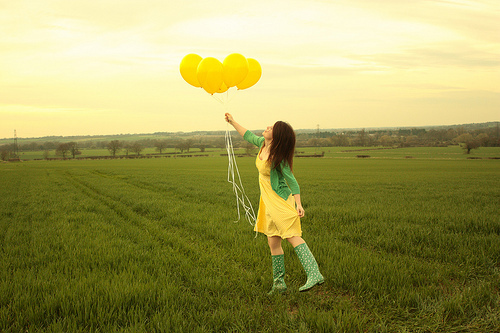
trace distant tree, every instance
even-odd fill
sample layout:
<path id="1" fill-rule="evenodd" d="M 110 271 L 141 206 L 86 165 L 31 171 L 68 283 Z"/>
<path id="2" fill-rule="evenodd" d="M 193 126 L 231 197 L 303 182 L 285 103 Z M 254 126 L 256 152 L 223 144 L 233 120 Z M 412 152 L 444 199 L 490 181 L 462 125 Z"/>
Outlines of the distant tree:
<path id="1" fill-rule="evenodd" d="M 43 158 L 45 159 L 49 159 L 48 158 L 50 154 L 50 151 L 48 150 L 44 150 L 43 154 Z"/>
<path id="2" fill-rule="evenodd" d="M 470 133 L 466 133 L 462 134 L 453 140 L 461 144 L 461 146 L 465 151 L 466 154 L 470 154 L 471 149 L 478 149 L 480 146 L 480 142 L 473 137 Z"/>
<path id="3" fill-rule="evenodd" d="M 471 140 L 473 141 L 464 142 L 462 147 L 466 152 L 466 154 L 470 154 L 470 151 L 473 149 L 477 149 L 481 146 L 480 145 L 479 141 L 475 140 Z"/>
<path id="4" fill-rule="evenodd" d="M 0 152 L 0 158 L 4 161 L 8 160 L 10 157 L 10 151 L 6 149 L 2 149 Z"/>
<path id="5" fill-rule="evenodd" d="M 365 147 L 367 143 L 367 135 L 365 129 L 361 129 L 363 130 L 359 131 L 356 140 L 357 138 L 357 145 Z"/>
<path id="6" fill-rule="evenodd" d="M 38 150 L 39 149 L 39 145 L 35 142 L 30 142 L 29 144 L 25 145 L 27 149 L 27 150 L 34 151 Z"/>
<path id="7" fill-rule="evenodd" d="M 256 146 L 250 143 L 245 141 L 244 145 L 243 143 L 243 148 L 245 148 L 246 155 L 247 155 L 251 156 L 254 151 L 256 147 Z"/>
<path id="8" fill-rule="evenodd" d="M 131 151 L 136 153 L 139 156 L 143 149 L 143 147 L 140 143 L 136 142 L 131 145 Z"/>
<path id="9" fill-rule="evenodd" d="M 383 135 L 380 139 L 380 142 L 382 146 L 391 146 L 393 143 L 393 138 L 391 136 L 387 135 Z"/>
<path id="10" fill-rule="evenodd" d="M 349 146 L 349 140 L 348 136 L 343 133 L 336 135 L 331 137 L 330 139 L 333 143 L 334 146 L 344 147 Z"/>
<path id="11" fill-rule="evenodd" d="M 174 146 L 175 149 L 180 151 L 182 154 L 185 149 L 185 148 L 184 144 L 182 140 L 180 140 L 176 142 Z"/>
<path id="12" fill-rule="evenodd" d="M 115 157 L 117 152 L 118 153 L 121 149 L 122 147 L 122 143 L 118 140 L 113 140 L 108 143 L 108 147 L 107 148 L 112 156 Z"/>
<path id="13" fill-rule="evenodd" d="M 202 144 L 201 143 L 198 147 L 200 150 L 200 152 L 205 152 L 205 150 L 207 146 L 208 145 Z"/>
<path id="14" fill-rule="evenodd" d="M 307 141 L 307 145 L 311 147 L 319 147 L 321 142 L 320 139 L 316 138 L 312 138 Z"/>
<path id="15" fill-rule="evenodd" d="M 123 148 L 125 152 L 125 155 L 128 156 L 131 150 L 132 149 L 130 144 L 127 143 L 123 145 Z"/>
<path id="16" fill-rule="evenodd" d="M 155 145 L 157 151 L 161 154 L 163 150 L 167 148 L 168 144 L 169 143 L 165 140 L 156 140 L 154 144 L 154 147 Z"/>
<path id="17" fill-rule="evenodd" d="M 46 149 L 50 150 L 53 149 L 57 149 L 57 144 L 55 142 L 49 141 L 47 141 L 42 144 L 42 149 Z"/>
<path id="18" fill-rule="evenodd" d="M 466 134 L 467 133 L 464 127 L 463 126 L 461 127 L 456 128 L 456 132 L 458 136 L 459 134 L 459 136 L 463 134 Z"/>
<path id="19" fill-rule="evenodd" d="M 476 136 L 475 140 L 477 140 L 482 147 L 488 146 L 490 139 L 487 133 L 481 133 Z"/>
<path id="20" fill-rule="evenodd" d="M 67 143 L 69 151 L 72 155 L 74 159 L 76 155 L 80 155 L 81 153 L 81 152 L 78 147 L 78 143 L 76 142 L 71 142 Z"/>
<path id="21" fill-rule="evenodd" d="M 455 129 L 452 128 L 448 129 L 448 130 L 446 134 L 446 138 L 449 140 L 453 140 L 456 136 L 457 138 L 457 131 Z"/>
<path id="22" fill-rule="evenodd" d="M 189 139 L 187 140 L 185 140 L 184 143 L 185 149 L 187 150 L 188 154 L 190 149 L 193 145 L 193 140 Z"/>
<path id="23" fill-rule="evenodd" d="M 224 149 L 226 147 L 226 143 L 224 138 L 218 138 L 214 140 L 214 146 L 217 148 Z M 235 140 L 232 138 L 234 143 Z"/>
<path id="24" fill-rule="evenodd" d="M 190 147 L 191 149 L 193 145 L 193 141 L 190 139 L 188 140 L 179 140 L 175 145 L 175 149 L 179 149 L 182 154 L 185 150 L 186 151 L 189 153 Z"/>
<path id="25" fill-rule="evenodd" d="M 69 147 L 68 143 L 59 143 L 56 149 L 56 155 L 62 155 L 64 159 L 65 157 L 66 159 L 66 154 L 70 151 L 70 147 Z"/>

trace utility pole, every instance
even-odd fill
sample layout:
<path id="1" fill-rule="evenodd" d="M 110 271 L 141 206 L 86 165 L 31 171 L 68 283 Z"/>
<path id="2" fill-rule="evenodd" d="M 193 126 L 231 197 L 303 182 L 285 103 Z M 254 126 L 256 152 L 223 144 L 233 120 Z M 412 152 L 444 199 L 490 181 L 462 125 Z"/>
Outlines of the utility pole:
<path id="1" fill-rule="evenodd" d="M 16 129 L 14 129 L 14 145 L 13 150 L 14 158 L 17 158 L 18 156 L 18 143 Z"/>

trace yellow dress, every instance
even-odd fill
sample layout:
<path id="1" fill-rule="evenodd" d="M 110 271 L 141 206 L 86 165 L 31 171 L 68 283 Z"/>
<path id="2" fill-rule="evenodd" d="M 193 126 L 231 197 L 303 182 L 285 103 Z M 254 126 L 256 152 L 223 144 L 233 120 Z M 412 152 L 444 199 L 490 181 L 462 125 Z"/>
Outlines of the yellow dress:
<path id="1" fill-rule="evenodd" d="M 267 236 L 278 236 L 284 239 L 302 235 L 300 219 L 296 210 L 294 195 L 290 195 L 286 201 L 275 192 L 271 187 L 270 176 L 271 167 L 266 160 L 260 160 L 260 150 L 256 160 L 256 166 L 259 172 L 260 200 L 256 223 L 254 230 L 263 233 Z"/>

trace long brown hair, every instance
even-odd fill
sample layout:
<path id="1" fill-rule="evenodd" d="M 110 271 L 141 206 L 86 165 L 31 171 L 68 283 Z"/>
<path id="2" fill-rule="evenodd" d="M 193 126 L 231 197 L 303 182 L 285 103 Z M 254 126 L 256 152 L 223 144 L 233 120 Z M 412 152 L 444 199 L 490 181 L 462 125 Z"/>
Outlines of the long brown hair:
<path id="1" fill-rule="evenodd" d="M 295 150 L 296 137 L 293 128 L 287 123 L 282 121 L 278 121 L 273 125 L 272 136 L 272 141 L 269 148 L 269 154 L 268 161 L 270 161 L 272 169 L 277 168 L 280 172 L 280 164 L 284 161 L 293 171 L 293 158 Z"/>

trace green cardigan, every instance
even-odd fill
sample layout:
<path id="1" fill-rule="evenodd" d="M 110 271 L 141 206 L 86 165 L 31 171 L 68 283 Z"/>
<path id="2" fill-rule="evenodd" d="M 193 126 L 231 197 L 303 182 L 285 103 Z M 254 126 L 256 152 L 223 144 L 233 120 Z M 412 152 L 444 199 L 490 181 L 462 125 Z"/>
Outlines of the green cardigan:
<path id="1" fill-rule="evenodd" d="M 285 200 L 287 200 L 290 194 L 300 194 L 300 188 L 288 164 L 284 160 L 280 165 L 280 171 L 276 168 L 271 168 L 270 175 L 270 180 L 272 189 L 281 197 Z M 265 140 L 264 137 L 259 137 L 250 131 L 248 129 L 243 136 L 244 140 L 261 148 Z"/>

